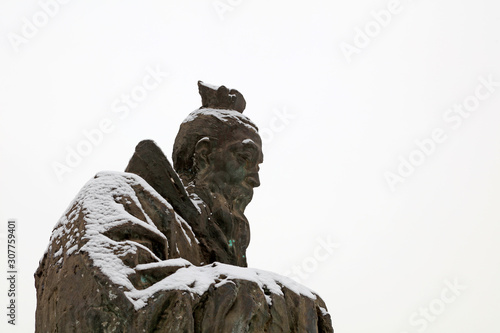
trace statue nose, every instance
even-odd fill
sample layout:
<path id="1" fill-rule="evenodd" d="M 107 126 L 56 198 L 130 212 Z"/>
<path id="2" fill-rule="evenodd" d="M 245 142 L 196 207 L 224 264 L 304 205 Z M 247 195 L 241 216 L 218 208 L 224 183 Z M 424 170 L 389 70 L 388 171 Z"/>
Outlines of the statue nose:
<path id="1" fill-rule="evenodd" d="M 256 173 L 252 173 L 247 176 L 246 179 L 245 179 L 248 184 L 253 187 L 259 187 L 260 185 L 260 180 L 258 174 L 258 173 L 254 172 Z"/>

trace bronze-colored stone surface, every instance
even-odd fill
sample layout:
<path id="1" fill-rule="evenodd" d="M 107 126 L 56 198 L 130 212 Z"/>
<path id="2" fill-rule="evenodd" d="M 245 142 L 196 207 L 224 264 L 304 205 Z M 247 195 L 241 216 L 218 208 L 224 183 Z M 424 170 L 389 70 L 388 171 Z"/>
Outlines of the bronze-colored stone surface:
<path id="1" fill-rule="evenodd" d="M 37 291 L 36 332 L 300 332 L 333 332 L 330 316 L 322 299 L 307 289 L 286 278 L 273 273 L 246 268 L 246 251 L 250 238 L 249 224 L 243 212 L 253 196 L 253 188 L 260 185 L 258 171 L 263 159 L 260 139 L 256 126 L 242 114 L 246 104 L 242 95 L 223 86 L 213 87 L 199 82 L 203 106 L 188 117 L 181 125 L 174 146 L 174 169 L 154 141 L 146 140 L 139 143 L 124 173 L 102 172 L 86 184 L 55 227 L 48 247 L 35 274 L 35 284 Z"/>

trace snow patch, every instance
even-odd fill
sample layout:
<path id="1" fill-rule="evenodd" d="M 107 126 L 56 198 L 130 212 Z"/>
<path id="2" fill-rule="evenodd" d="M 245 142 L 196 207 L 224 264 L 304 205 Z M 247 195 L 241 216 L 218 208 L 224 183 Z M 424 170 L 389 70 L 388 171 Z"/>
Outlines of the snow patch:
<path id="1" fill-rule="evenodd" d="M 78 244 L 75 245 L 67 250 L 66 253 L 68 255 L 70 255 L 78 249 Z"/>
<path id="2" fill-rule="evenodd" d="M 193 121 L 198 117 L 202 115 L 206 115 L 213 116 L 226 123 L 229 119 L 235 120 L 240 124 L 252 130 L 257 133 L 258 133 L 257 127 L 253 123 L 250 119 L 243 114 L 239 112 L 234 110 L 218 109 L 206 108 L 201 108 L 203 109 L 198 109 L 190 113 L 187 118 L 182 122 L 185 123 Z"/>
<path id="3" fill-rule="evenodd" d="M 62 255 L 63 249 L 63 247 L 61 246 L 58 251 L 56 251 L 53 255 L 54 259 L 55 258 L 59 256 Z"/>
<path id="4" fill-rule="evenodd" d="M 140 290 L 129 290 L 124 293 L 132 302 L 136 310 L 138 310 L 147 304 L 147 300 L 153 296 L 156 292 L 171 290 L 182 290 L 194 294 L 201 295 L 207 291 L 212 284 L 218 287 L 235 279 L 239 279 L 253 282 L 257 284 L 265 295 L 267 301 L 271 306 L 271 296 L 267 295 L 270 293 L 283 296 L 282 286 L 287 288 L 296 293 L 315 300 L 316 296 L 312 291 L 288 278 L 275 273 L 257 269 L 247 268 L 224 264 L 220 263 L 216 263 L 204 266 L 195 266 L 183 259 L 171 259 L 156 263 L 144 265 L 139 265 L 141 269 L 170 266 L 185 266 L 180 268 L 173 274 L 167 277 L 146 289 Z M 221 282 L 221 276 L 227 276 Z"/>
<path id="5" fill-rule="evenodd" d="M 328 311 L 324 308 L 320 306 L 319 307 L 319 308 L 323 316 L 325 316 L 329 315 Z"/>

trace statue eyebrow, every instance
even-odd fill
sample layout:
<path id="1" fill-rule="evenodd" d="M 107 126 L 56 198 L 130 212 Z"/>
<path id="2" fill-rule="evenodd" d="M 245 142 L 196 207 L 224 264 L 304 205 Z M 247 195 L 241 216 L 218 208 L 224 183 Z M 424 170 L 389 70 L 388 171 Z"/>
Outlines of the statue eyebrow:
<path id="1" fill-rule="evenodd" d="M 250 148 L 256 151 L 257 153 L 259 149 L 257 145 L 253 140 L 249 139 L 246 139 L 242 141 L 242 145 L 246 148 Z"/>
<path id="2" fill-rule="evenodd" d="M 256 143 L 252 140 L 250 139 L 246 139 L 244 140 L 243 140 L 241 144 L 242 144 L 243 148 L 248 149 L 250 149 L 252 154 L 258 159 L 257 164 L 263 163 L 263 155 L 260 149 Z M 260 158 L 258 157 L 260 154 Z"/>

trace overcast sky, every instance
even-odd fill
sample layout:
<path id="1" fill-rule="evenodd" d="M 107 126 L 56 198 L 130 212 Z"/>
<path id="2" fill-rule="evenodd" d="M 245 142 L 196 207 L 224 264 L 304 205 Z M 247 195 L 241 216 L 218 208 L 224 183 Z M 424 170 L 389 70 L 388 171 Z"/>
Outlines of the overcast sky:
<path id="1" fill-rule="evenodd" d="M 500 3 L 495 0 L 377 0 L 334 1 L 195 0 L 173 1 L 32 0 L 0 2 L 0 224 L 1 228 L 0 331 L 27 332 L 34 331 L 35 292 L 33 274 L 48 244 L 52 228 L 81 187 L 100 170 L 123 171 L 139 140 L 154 139 L 171 159 L 172 144 L 182 119 L 202 104 L 197 90 L 197 80 L 238 89 L 247 99 L 245 114 L 259 126 L 264 140 L 264 162 L 261 167 L 261 184 L 247 210 L 252 238 L 247 255 L 250 266 L 292 276 L 321 295 L 330 310 L 336 332 L 353 333 L 475 332 L 498 333 L 500 304 L 500 130 Z M 18 326 L 7 325 L 6 240 L 8 218 L 17 218 L 18 259 Z"/>

